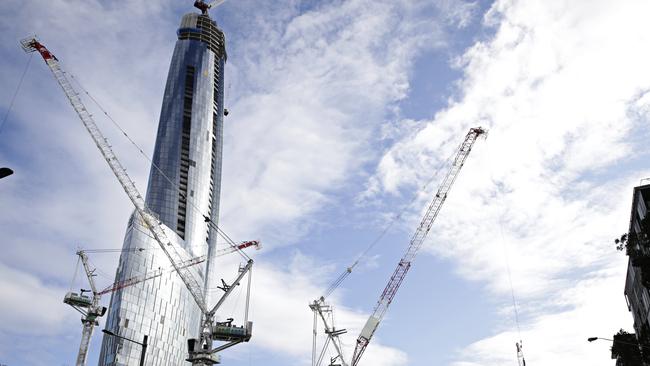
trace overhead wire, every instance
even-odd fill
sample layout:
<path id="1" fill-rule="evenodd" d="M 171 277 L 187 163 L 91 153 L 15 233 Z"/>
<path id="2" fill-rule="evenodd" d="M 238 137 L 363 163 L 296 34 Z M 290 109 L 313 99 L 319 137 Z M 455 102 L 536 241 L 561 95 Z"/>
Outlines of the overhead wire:
<path id="1" fill-rule="evenodd" d="M 114 277 L 111 275 L 101 270 L 94 261 L 89 258 L 91 257 L 88 257 L 88 261 L 94 268 L 98 275 L 99 275 L 103 278 L 109 281 L 113 281 Z"/>
<path id="2" fill-rule="evenodd" d="M 71 78 L 112 123 L 126 138 L 138 151 L 161 175 L 165 179 L 172 185 L 173 189 L 177 191 L 180 196 L 185 198 L 192 208 L 202 216 L 207 224 L 226 240 L 227 244 L 235 248 L 238 253 L 247 261 L 251 259 L 244 251 L 238 248 L 234 240 L 223 231 L 219 226 L 214 223 L 212 219 L 203 213 L 192 200 L 189 200 L 187 196 L 182 191 L 178 183 L 172 181 L 152 159 L 128 134 L 106 110 L 87 90 L 74 75 L 69 74 Z"/>
<path id="3" fill-rule="evenodd" d="M 521 328 L 520 324 L 519 311 L 514 286 L 512 279 L 512 273 L 510 264 L 508 248 L 506 243 L 503 226 L 503 216 L 499 215 L 499 228 L 502 250 L 503 252 L 510 292 L 514 317 L 519 343 L 516 343 L 517 349 L 517 357 L 519 363 L 519 357 L 521 357 L 524 366 L 525 366 L 525 361 L 522 350 L 523 344 L 521 333 Z M 495 181 L 492 167 L 490 150 L 486 149 L 487 164 L 489 171 L 491 181 Z"/>
<path id="4" fill-rule="evenodd" d="M 511 270 L 509 262 L 509 256 L 506 244 L 505 243 L 505 237 L 504 237 L 502 220 L 500 217 L 499 222 L 500 232 L 502 248 L 503 249 L 506 265 L 507 273 L 510 289 L 513 307 L 515 317 L 515 321 L 519 337 L 521 339 L 521 334 L 519 317 L 519 313 L 517 305 L 514 287 L 512 280 Z"/>
<path id="5" fill-rule="evenodd" d="M 6 112 L 0 124 L 0 134 L 1 134 L 6 123 L 9 115 L 12 109 L 19 91 L 20 90 L 29 67 L 34 53 L 30 53 L 30 55 L 27 61 L 24 69 L 20 78 L 16 89 L 11 99 L 10 103 Z"/>
<path id="6" fill-rule="evenodd" d="M 70 292 L 72 291 L 75 281 L 76 283 L 76 278 L 78 274 L 79 267 L 80 261 L 80 257 L 77 257 L 77 261 L 75 267 L 75 268 L 72 279 L 70 285 Z"/>

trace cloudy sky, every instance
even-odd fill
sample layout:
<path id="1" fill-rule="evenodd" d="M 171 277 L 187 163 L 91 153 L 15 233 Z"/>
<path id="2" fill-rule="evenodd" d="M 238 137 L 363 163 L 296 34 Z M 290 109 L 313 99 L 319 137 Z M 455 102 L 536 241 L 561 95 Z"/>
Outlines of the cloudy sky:
<path id="1" fill-rule="evenodd" d="M 523 338 L 528 365 L 612 365 L 607 342 L 586 343 L 587 336 L 611 337 L 619 328 L 633 330 L 623 295 L 626 258 L 615 250 L 611 240 L 627 230 L 632 188 L 649 175 L 650 66 L 650 3 L 644 0 L 464 0 L 293 0 L 273 1 L 231 0 L 211 13 L 227 35 L 226 106 L 232 113 L 226 118 L 221 220 L 223 229 L 237 240 L 260 239 L 265 247 L 255 255 L 252 319 L 256 326 L 252 341 L 224 352 L 224 365 L 310 365 L 312 317 L 307 306 L 393 221 L 392 227 L 332 298 L 338 326 L 349 329 L 343 340 L 348 357 L 358 333 L 395 266 L 447 166 L 447 160 L 469 128 L 480 125 L 490 129 L 489 138 L 477 142 L 426 243 L 362 361 L 365 365 L 517 365 L 515 342 Z M 0 111 L 4 118 L 25 68 L 25 78 L 4 125 L 0 125 L 0 166 L 12 167 L 16 174 L 0 181 L 0 363 L 10 365 L 73 365 L 81 333 L 79 314 L 61 302 L 69 288 L 85 286 L 79 277 L 73 282 L 77 248 L 120 248 L 131 206 L 41 59 L 23 53 L 17 41 L 34 32 L 147 153 L 152 151 L 162 95 L 180 16 L 193 10 L 191 1 L 5 0 L 0 3 Z M 149 167 L 145 158 L 97 111 L 98 122 L 140 189 L 145 190 Z M 116 255 L 92 255 L 100 284 L 108 285 L 115 273 Z M 96 364 L 101 336 L 94 335 L 88 364 Z M 222 259 L 224 271 L 237 265 L 233 257 Z M 514 315 L 511 288 L 518 306 L 519 330 Z"/>

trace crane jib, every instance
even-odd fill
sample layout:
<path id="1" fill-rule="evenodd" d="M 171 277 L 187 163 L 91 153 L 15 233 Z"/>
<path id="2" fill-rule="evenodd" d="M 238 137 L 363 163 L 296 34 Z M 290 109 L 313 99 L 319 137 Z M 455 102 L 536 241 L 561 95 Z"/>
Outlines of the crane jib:
<path id="1" fill-rule="evenodd" d="M 372 313 L 358 337 L 352 359 L 351 366 L 356 366 L 382 320 L 411 266 L 447 197 L 449 192 L 468 156 L 477 137 L 486 133 L 485 129 L 478 127 L 469 130 L 458 150 L 451 166 L 416 230 L 405 253 L 399 262 L 394 272 L 379 299 Z"/>

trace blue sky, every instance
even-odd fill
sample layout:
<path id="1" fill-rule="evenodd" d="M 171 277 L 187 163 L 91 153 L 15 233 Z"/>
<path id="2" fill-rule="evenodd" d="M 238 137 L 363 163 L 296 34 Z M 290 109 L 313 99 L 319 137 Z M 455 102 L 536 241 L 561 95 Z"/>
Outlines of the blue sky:
<path id="1" fill-rule="evenodd" d="M 337 324 L 350 330 L 344 341 L 348 351 L 400 257 L 441 176 L 418 194 L 419 188 L 445 166 L 445 161 L 471 126 L 483 125 L 491 130 L 487 140 L 478 142 L 423 248 L 362 362 L 377 365 L 516 365 L 514 343 L 520 338 L 514 322 L 506 263 L 510 263 L 528 364 L 572 364 L 611 365 L 607 343 L 586 343 L 587 336 L 609 337 L 620 328 L 631 330 L 631 318 L 623 298 L 626 258 L 614 250 L 612 239 L 626 230 L 632 188 L 649 175 L 647 138 L 650 113 L 650 52 L 647 47 L 649 3 L 642 1 L 432 0 L 263 1 L 231 0 L 211 13 L 227 35 L 226 104 L 231 114 L 226 118 L 221 225 L 236 240 L 260 239 L 265 247 L 256 255 L 252 315 L 256 330 L 251 342 L 224 352 L 224 365 L 309 365 L 311 344 L 311 314 L 307 307 L 405 206 L 406 213 L 331 300 L 337 309 Z M 0 247 L 0 363 L 11 365 L 73 365 L 81 331 L 78 314 L 61 302 L 74 272 L 76 248 L 119 248 L 131 207 L 42 61 L 35 55 L 5 127 L 0 132 L 0 165 L 13 167 L 15 175 L 0 181 Z M 7 1 L 0 3 L 0 112 L 5 113 L 28 57 L 20 49 L 17 40 L 35 32 L 146 152 L 152 151 L 166 74 L 180 16 L 192 10 L 191 1 Z M 97 120 L 140 189 L 145 190 L 149 165 L 105 119 Z M 118 258 L 109 254 L 90 257 L 101 273 L 98 282 L 109 284 Z M 100 336 L 94 336 L 88 364 L 97 363 Z M 223 274 L 229 278 L 237 258 L 223 258 Z M 234 302 L 224 308 L 240 311 Z"/>

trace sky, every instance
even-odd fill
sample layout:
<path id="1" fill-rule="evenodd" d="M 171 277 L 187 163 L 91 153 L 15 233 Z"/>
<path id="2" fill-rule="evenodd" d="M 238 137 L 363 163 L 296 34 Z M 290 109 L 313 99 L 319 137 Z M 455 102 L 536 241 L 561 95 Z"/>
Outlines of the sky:
<path id="1" fill-rule="evenodd" d="M 255 253 L 251 317 L 255 324 L 252 341 L 223 352 L 224 365 L 310 365 L 312 316 L 308 306 L 388 225 L 390 229 L 331 298 L 338 327 L 349 329 L 342 342 L 349 358 L 358 334 L 395 267 L 448 166 L 448 160 L 471 126 L 488 128 L 488 139 L 477 141 L 420 253 L 360 364 L 386 366 L 413 365 L 484 366 L 517 365 L 515 342 L 523 340 L 527 365 L 612 365 L 608 341 L 586 342 L 592 336 L 609 338 L 621 328 L 632 331 L 632 320 L 623 295 L 627 257 L 616 251 L 612 240 L 627 230 L 633 187 L 649 177 L 650 65 L 650 3 L 643 0 L 500 0 L 490 1 L 414 0 L 268 1 L 229 0 L 211 13 L 227 37 L 226 106 L 221 227 L 236 240 L 260 239 L 264 248 Z M 7 0 L 0 2 L 0 113 L 8 116 L 0 129 L 0 166 L 12 167 L 16 174 L 0 180 L 0 365 L 73 365 L 81 335 L 80 315 L 61 301 L 68 290 L 86 286 L 79 275 L 74 279 L 77 248 L 120 248 L 132 207 L 42 60 L 22 52 L 18 40 L 35 33 L 145 152 L 152 153 L 166 75 L 181 14 L 194 11 L 189 0 L 134 1 Z M 141 191 L 146 188 L 149 163 L 95 107 L 91 108 L 114 149 Z M 101 285 L 111 283 L 117 262 L 116 254 L 91 255 Z M 88 364 L 97 364 L 101 339 L 98 331 L 92 341 Z M 220 264 L 225 274 L 233 272 L 238 259 L 230 256 Z M 242 304 L 235 301 L 223 308 L 238 313 Z M 26 74 L 10 111 L 9 106 L 25 69 Z"/>

